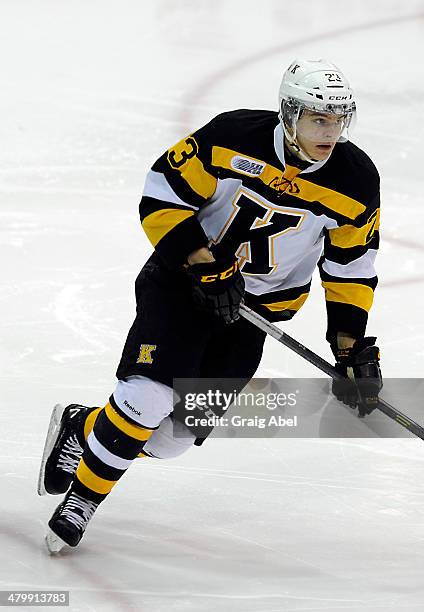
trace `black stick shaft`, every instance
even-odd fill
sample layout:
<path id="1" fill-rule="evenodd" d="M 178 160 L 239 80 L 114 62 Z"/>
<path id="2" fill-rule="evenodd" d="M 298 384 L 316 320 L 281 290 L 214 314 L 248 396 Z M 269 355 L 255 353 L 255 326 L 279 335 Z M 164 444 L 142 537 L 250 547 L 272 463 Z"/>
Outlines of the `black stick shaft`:
<path id="1" fill-rule="evenodd" d="M 243 304 L 240 308 L 240 314 L 247 320 L 308 361 L 333 379 L 342 379 L 342 377 L 331 364 L 284 332 L 261 316 Z M 401 412 L 380 398 L 377 407 L 382 412 L 406 429 L 418 437 L 424 440 L 424 428 Z"/>

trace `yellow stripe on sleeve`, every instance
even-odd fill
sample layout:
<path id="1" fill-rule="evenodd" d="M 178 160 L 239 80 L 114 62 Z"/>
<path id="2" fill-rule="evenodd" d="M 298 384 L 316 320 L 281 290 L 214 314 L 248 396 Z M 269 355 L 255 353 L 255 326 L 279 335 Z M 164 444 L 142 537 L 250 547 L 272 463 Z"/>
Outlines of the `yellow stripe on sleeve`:
<path id="1" fill-rule="evenodd" d="M 88 488 L 93 491 L 100 494 L 108 494 L 116 483 L 118 481 L 112 481 L 104 479 L 96 475 L 86 464 L 83 459 L 81 459 L 76 472 L 76 476 L 81 483 Z"/>
<path id="2" fill-rule="evenodd" d="M 142 222 L 142 227 L 153 246 L 156 246 L 163 237 L 177 225 L 186 219 L 194 215 L 194 211 L 188 211 L 177 209 L 161 209 L 150 214 L 145 217 Z"/>
<path id="3" fill-rule="evenodd" d="M 149 429 L 130 423 L 116 412 L 109 402 L 105 409 L 106 414 L 109 420 L 121 431 L 127 435 L 137 440 L 144 441 L 148 440 L 152 434 L 154 430 Z"/>
<path id="4" fill-rule="evenodd" d="M 330 282 L 325 281 L 321 283 L 325 290 L 325 297 L 327 301 L 349 304 L 363 309 L 368 312 L 372 306 L 374 294 L 373 290 L 370 287 L 356 283 Z"/>
<path id="5" fill-rule="evenodd" d="M 217 184 L 217 179 L 207 172 L 199 158 L 195 157 L 190 160 L 180 169 L 181 175 L 191 188 L 194 191 L 199 195 L 206 199 L 210 198 L 215 192 Z"/>
<path id="6" fill-rule="evenodd" d="M 203 163 L 197 156 L 199 148 L 197 143 L 194 137 L 190 136 L 182 140 L 169 150 L 167 156 L 168 162 L 173 169 L 179 172 L 183 178 L 194 192 L 206 199 L 210 198 L 215 192 L 217 185 L 217 179 L 205 170 Z"/>
<path id="7" fill-rule="evenodd" d="M 334 246 L 342 248 L 349 248 L 357 246 L 364 246 L 371 240 L 374 233 L 379 227 L 380 223 L 380 209 L 378 209 L 368 220 L 364 226 L 358 228 L 351 225 L 347 225 L 329 230 L 329 236 L 331 244 Z"/>

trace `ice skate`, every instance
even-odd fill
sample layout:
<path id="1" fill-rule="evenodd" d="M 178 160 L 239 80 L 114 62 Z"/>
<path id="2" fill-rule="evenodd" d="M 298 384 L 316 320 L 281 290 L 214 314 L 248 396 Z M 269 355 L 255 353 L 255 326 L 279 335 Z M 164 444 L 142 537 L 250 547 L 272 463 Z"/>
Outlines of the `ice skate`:
<path id="1" fill-rule="evenodd" d="M 49 529 L 45 539 L 47 547 L 50 553 L 54 554 L 59 552 L 67 545 L 73 547 L 77 546 L 81 539 L 89 522 L 98 506 L 99 505 L 73 492 L 69 492 L 61 504 L 57 507 L 48 523 Z"/>
<path id="2" fill-rule="evenodd" d="M 50 554 L 58 554 L 61 550 L 67 546 L 67 543 L 60 538 L 49 528 L 45 537 L 45 542 L 48 550 Z"/>
<path id="3" fill-rule="evenodd" d="M 39 495 L 52 494 L 62 494 L 67 491 L 72 481 L 82 453 L 85 442 L 84 437 L 84 425 L 85 419 L 91 409 L 74 403 L 64 408 L 59 404 L 54 407 L 51 417 L 40 467 L 37 490 Z"/>

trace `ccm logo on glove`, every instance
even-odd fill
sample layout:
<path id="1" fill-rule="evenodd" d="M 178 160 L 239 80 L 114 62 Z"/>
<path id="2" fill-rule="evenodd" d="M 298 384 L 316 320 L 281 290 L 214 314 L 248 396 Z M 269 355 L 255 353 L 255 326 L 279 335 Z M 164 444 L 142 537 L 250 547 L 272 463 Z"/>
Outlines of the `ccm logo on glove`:
<path id="1" fill-rule="evenodd" d="M 238 269 L 238 262 L 234 262 L 232 266 L 226 270 L 221 272 L 218 274 L 208 275 L 204 275 L 200 278 L 200 282 L 204 283 L 213 282 L 220 280 L 225 280 L 229 278 L 234 275 L 234 274 Z"/>
<path id="2" fill-rule="evenodd" d="M 239 269 L 237 260 L 226 260 L 194 264 L 187 268 L 187 274 L 191 280 L 193 296 L 195 303 L 203 310 L 219 318 L 227 323 L 232 323 L 236 321 L 240 318 L 239 309 L 243 299 L 245 291 L 244 279 Z"/>

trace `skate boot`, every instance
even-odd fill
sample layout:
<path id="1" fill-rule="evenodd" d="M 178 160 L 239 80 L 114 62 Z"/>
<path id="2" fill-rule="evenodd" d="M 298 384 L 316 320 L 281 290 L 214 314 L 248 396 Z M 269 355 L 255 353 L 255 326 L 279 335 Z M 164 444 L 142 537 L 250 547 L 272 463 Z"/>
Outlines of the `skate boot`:
<path id="1" fill-rule="evenodd" d="M 83 497 L 74 492 L 70 491 L 65 497 L 62 503 L 57 507 L 48 523 L 49 529 L 45 539 L 47 547 L 50 553 L 57 553 L 66 545 L 73 547 L 77 546 L 81 539 L 89 522 L 98 506 L 98 504 Z"/>
<path id="2" fill-rule="evenodd" d="M 37 491 L 39 495 L 52 494 L 62 494 L 67 491 L 72 481 L 85 445 L 84 432 L 85 419 L 92 409 L 81 405 L 71 404 L 65 408 L 60 405 L 56 405 L 53 410 L 50 421 L 44 449 L 39 474 Z"/>

